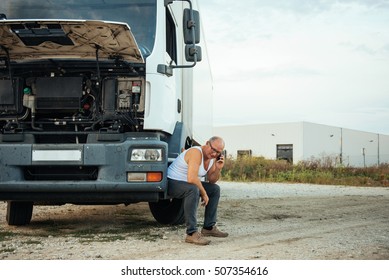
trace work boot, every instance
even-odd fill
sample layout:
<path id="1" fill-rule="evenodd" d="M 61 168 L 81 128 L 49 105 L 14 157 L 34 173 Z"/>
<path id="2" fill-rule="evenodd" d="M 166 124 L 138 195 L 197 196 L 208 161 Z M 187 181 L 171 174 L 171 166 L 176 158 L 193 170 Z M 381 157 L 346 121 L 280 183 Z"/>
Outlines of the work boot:
<path id="1" fill-rule="evenodd" d="M 228 236 L 228 233 L 220 231 L 216 226 L 213 226 L 211 230 L 205 229 L 204 227 L 201 231 L 201 233 L 204 237 L 205 236 L 219 237 L 224 238 Z"/>
<path id="2" fill-rule="evenodd" d="M 200 232 L 195 232 L 191 235 L 187 235 L 184 242 L 191 243 L 198 245 L 208 245 L 210 242 L 210 240 L 205 239 Z"/>

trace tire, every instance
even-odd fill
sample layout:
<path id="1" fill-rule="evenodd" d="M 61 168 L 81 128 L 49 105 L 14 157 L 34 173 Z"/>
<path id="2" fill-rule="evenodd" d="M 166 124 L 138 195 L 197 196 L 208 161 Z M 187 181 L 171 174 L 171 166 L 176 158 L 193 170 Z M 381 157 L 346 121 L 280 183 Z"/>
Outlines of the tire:
<path id="1" fill-rule="evenodd" d="M 6 219 L 8 223 L 8 225 L 26 225 L 30 223 L 32 217 L 33 207 L 33 202 L 8 201 L 7 204 L 7 208 Z"/>
<path id="2" fill-rule="evenodd" d="M 183 224 L 185 220 L 184 216 L 183 199 L 172 199 L 170 200 L 162 200 L 158 202 L 149 202 L 149 207 L 152 214 L 156 221 L 162 224 L 178 225 Z"/>

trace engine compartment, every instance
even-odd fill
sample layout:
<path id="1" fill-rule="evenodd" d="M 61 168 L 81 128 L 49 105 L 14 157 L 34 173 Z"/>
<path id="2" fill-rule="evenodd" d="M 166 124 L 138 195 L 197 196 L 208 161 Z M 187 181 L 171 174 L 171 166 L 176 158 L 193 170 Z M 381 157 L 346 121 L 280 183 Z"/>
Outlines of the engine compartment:
<path id="1" fill-rule="evenodd" d="M 102 62 L 98 67 L 89 61 L 51 61 L 19 65 L 13 65 L 10 70 L 4 62 L 2 69 L 0 65 L 0 133 L 5 134 L 32 133 L 35 137 L 37 142 L 62 143 L 78 143 L 86 141 L 87 134 L 92 132 L 107 133 L 119 133 L 141 131 L 143 126 L 145 105 L 145 92 L 144 65 L 128 65 L 120 61 Z"/>

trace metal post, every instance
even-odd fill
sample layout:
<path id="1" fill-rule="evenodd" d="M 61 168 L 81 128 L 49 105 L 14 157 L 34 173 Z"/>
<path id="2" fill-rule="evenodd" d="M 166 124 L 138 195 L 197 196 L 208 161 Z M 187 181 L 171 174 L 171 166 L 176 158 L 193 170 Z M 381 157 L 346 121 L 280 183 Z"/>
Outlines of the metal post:
<path id="1" fill-rule="evenodd" d="M 377 133 L 377 164 L 379 167 L 380 163 L 380 135 L 381 134 Z"/>
<path id="2" fill-rule="evenodd" d="M 344 129 L 340 128 L 340 165 L 344 164 L 343 163 L 343 130 Z"/>
<path id="3" fill-rule="evenodd" d="M 364 168 L 366 168 L 365 153 L 365 148 L 362 148 L 363 162 Z"/>

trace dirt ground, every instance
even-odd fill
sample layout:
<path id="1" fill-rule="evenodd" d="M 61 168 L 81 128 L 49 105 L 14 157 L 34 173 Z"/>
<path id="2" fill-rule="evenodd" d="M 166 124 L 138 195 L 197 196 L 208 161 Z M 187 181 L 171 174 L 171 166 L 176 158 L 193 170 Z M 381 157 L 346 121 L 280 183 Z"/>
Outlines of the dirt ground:
<path id="1" fill-rule="evenodd" d="M 49 259 L 83 260 L 94 259 L 112 260 L 145 259 L 216 259 L 318 260 L 356 259 L 363 260 L 389 260 L 389 188 L 371 188 L 276 184 L 250 184 L 221 182 L 222 196 L 219 208 L 219 228 L 229 232 L 230 236 L 224 239 L 210 238 L 212 242 L 207 246 L 198 246 L 184 243 L 185 226 L 163 226 L 154 221 L 146 203 L 142 203 L 126 206 L 77 206 L 73 205 L 55 206 L 35 206 L 31 224 L 23 227 L 8 226 L 5 221 L 6 203 L 0 202 L 0 259 L 6 260 Z M 201 225 L 203 210 L 200 206 L 198 214 Z"/>

